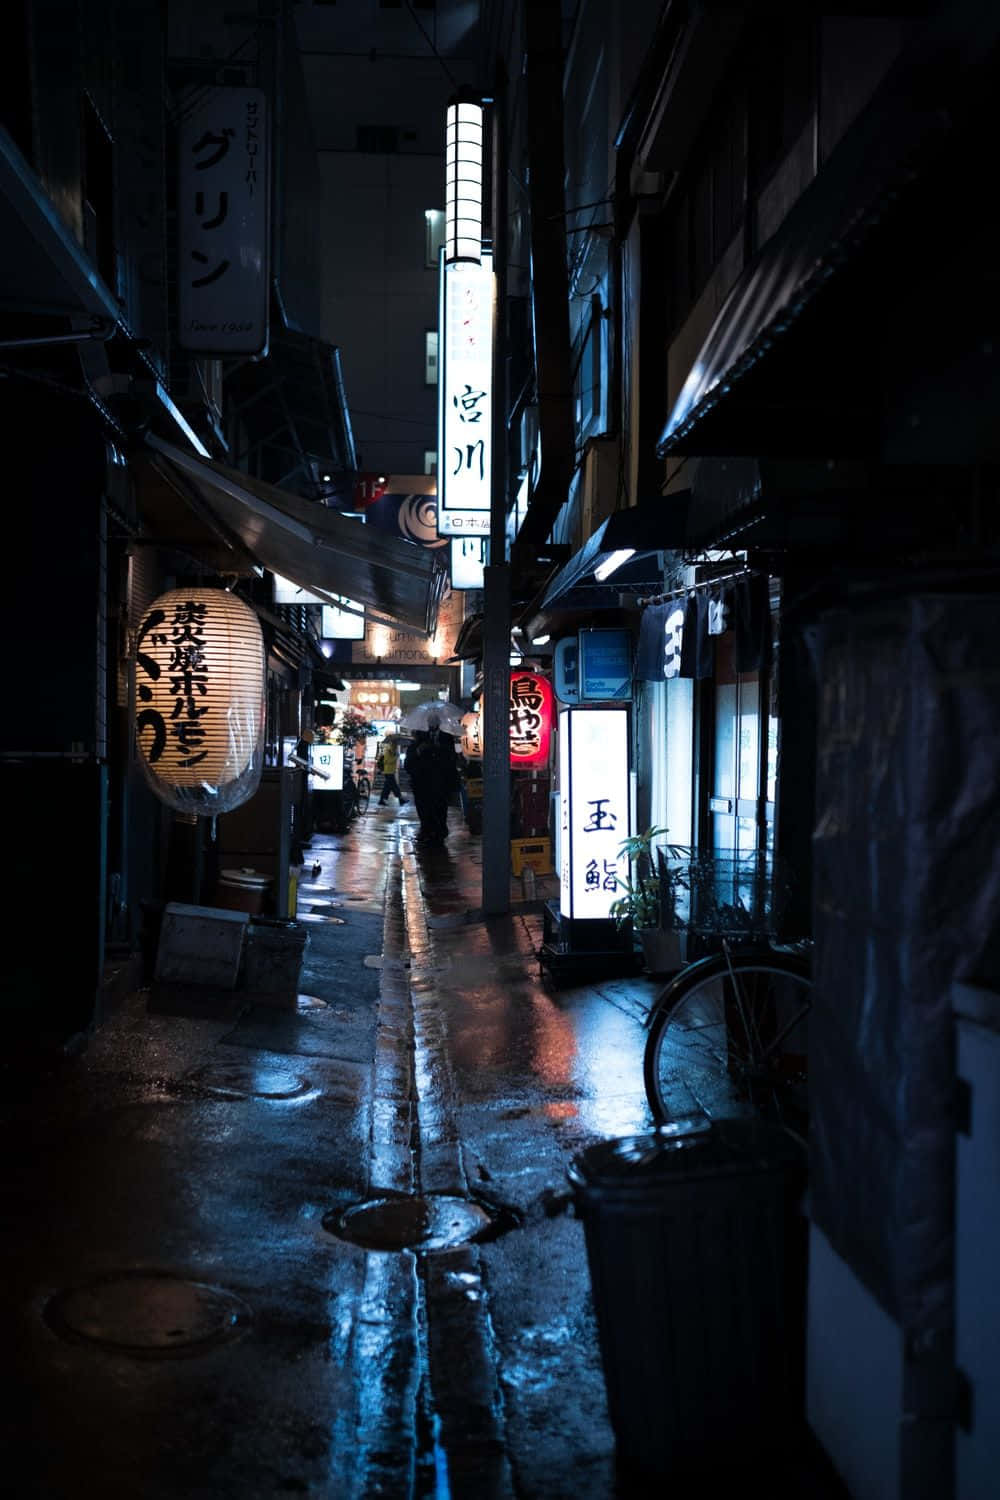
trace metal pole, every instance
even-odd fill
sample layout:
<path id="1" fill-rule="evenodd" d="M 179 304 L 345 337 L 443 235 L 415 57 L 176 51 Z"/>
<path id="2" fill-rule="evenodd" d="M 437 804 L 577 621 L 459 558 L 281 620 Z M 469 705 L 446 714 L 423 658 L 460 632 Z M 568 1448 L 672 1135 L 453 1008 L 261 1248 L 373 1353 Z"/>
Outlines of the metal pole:
<path id="1" fill-rule="evenodd" d="M 483 663 L 484 676 L 482 706 L 484 721 L 483 749 L 482 908 L 485 916 L 507 914 L 510 903 L 510 835 L 509 668 L 511 619 L 510 569 L 506 559 L 507 467 L 508 457 L 505 317 L 507 208 L 505 118 L 505 84 L 498 76 L 493 105 L 493 262 L 495 278 L 493 369 L 492 448 L 493 455 L 489 563 L 484 572 Z"/>

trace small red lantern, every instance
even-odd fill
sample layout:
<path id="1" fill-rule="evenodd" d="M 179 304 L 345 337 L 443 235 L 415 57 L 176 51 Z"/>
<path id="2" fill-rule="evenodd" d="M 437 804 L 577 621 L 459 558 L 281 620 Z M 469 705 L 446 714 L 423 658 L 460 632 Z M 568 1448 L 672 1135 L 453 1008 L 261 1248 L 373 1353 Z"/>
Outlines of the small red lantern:
<path id="1" fill-rule="evenodd" d="M 509 695 L 510 743 L 510 761 L 512 769 L 530 769 L 548 766 L 554 705 L 552 685 L 546 676 L 529 669 L 511 670 Z"/>

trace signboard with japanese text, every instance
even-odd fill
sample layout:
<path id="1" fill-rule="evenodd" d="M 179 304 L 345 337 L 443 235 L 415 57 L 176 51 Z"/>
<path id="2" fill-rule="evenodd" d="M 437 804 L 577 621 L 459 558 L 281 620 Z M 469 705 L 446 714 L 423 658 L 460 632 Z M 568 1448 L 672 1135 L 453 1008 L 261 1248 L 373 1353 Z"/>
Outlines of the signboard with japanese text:
<path id="1" fill-rule="evenodd" d="M 492 475 L 491 447 L 494 277 L 491 256 L 484 255 L 482 264 L 458 263 L 441 266 L 438 479 L 438 529 L 440 536 L 489 536 Z"/>
<path id="2" fill-rule="evenodd" d="M 450 541 L 450 572 L 451 586 L 453 590 L 475 590 L 484 588 L 484 568 L 486 564 L 487 541 L 486 537 L 453 537 Z"/>
<path id="3" fill-rule="evenodd" d="M 616 880 L 620 871 L 617 855 L 621 844 L 630 834 L 628 709 L 565 708 L 559 713 L 561 826 L 560 851 L 560 914 L 574 920 L 609 919 L 611 903 L 621 894 Z"/>
<path id="4" fill-rule="evenodd" d="M 553 693 L 550 681 L 538 672 L 525 669 L 514 669 L 510 675 L 510 763 L 512 769 L 536 769 L 548 765 L 553 717 Z"/>
<path id="5" fill-rule="evenodd" d="M 178 339 L 184 349 L 220 355 L 264 353 L 268 340 L 269 258 L 269 159 L 266 96 L 259 88 L 217 87 L 187 99 L 179 129 L 178 228 Z"/>
<path id="6" fill-rule="evenodd" d="M 579 695 L 581 700 L 630 700 L 632 693 L 632 669 L 631 638 L 628 630 L 610 629 L 582 629 L 578 632 L 579 646 L 579 665 L 578 669 Z"/>
<path id="7" fill-rule="evenodd" d="M 316 774 L 309 773 L 309 785 L 313 791 L 323 791 L 342 790 L 344 753 L 343 746 L 339 744 L 316 742 L 310 748 L 310 762 Z"/>

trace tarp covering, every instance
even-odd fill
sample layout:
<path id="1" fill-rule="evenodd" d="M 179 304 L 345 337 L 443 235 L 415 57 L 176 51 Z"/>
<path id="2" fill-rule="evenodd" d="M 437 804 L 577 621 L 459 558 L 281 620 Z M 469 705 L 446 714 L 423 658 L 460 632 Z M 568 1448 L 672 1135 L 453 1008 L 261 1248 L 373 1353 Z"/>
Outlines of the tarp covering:
<path id="1" fill-rule="evenodd" d="M 367 527 L 336 512 L 206 458 L 187 453 L 149 434 L 150 460 L 167 475 L 179 476 L 181 489 L 193 485 L 200 500 L 262 565 L 312 592 L 348 597 L 366 606 L 371 618 L 408 626 L 419 632 L 433 630 L 443 573 L 429 550 Z"/>
<path id="2" fill-rule="evenodd" d="M 819 687 L 817 821 L 814 836 L 815 990 L 810 1022 L 811 1214 L 832 1244 L 909 1336 L 946 1331 L 951 1320 L 954 1071 L 950 987 L 956 979 L 1000 986 L 1000 674 L 995 643 L 1000 636 L 1000 596 L 927 593 L 830 613 L 816 630 L 815 653 Z"/>

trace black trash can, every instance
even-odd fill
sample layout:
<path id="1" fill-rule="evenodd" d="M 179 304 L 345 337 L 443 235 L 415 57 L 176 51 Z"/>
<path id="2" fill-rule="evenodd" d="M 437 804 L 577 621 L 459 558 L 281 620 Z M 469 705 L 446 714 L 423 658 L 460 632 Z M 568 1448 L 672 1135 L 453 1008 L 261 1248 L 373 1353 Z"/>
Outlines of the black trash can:
<path id="1" fill-rule="evenodd" d="M 805 1302 L 804 1221 L 800 1207 L 806 1169 L 804 1148 L 780 1128 L 752 1120 L 709 1122 L 677 1121 L 649 1135 L 601 1142 L 574 1159 L 569 1170 L 576 1211 L 583 1222 L 610 1414 L 619 1459 L 626 1468 L 650 1475 L 704 1479 L 705 1474 L 746 1469 L 748 1460 L 778 1458 L 800 1425 Z"/>

